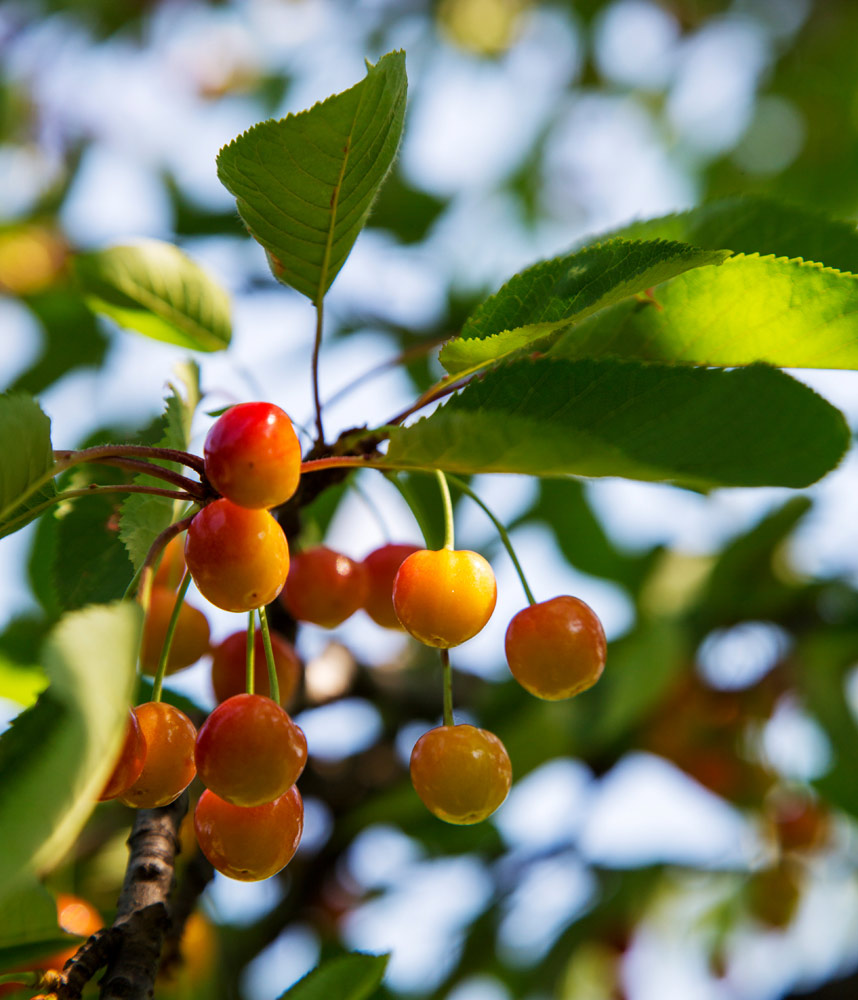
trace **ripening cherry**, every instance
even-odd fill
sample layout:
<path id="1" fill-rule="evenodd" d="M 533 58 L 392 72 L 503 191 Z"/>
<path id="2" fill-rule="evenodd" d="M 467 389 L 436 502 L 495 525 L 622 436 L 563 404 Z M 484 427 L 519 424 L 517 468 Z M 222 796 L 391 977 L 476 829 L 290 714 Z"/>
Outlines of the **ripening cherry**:
<path id="1" fill-rule="evenodd" d="M 190 719 L 180 710 L 164 702 L 148 702 L 136 707 L 134 711 L 147 745 L 146 759 L 141 774 L 135 783 L 118 797 L 128 805 L 140 808 L 153 808 L 167 805 L 176 800 L 195 776 L 194 749 L 196 730 Z"/>
<path id="2" fill-rule="evenodd" d="M 295 493 L 299 482 L 301 459 L 300 445 L 288 415 L 278 405 L 262 402 L 249 402 L 234 406 L 221 415 L 208 433 L 204 447 L 206 476 L 217 491 L 237 505 L 252 509 L 267 509 L 283 503 Z"/>
<path id="3" fill-rule="evenodd" d="M 366 589 L 365 571 L 361 564 L 325 546 L 316 546 L 307 549 L 294 556 L 281 599 L 282 603 L 295 619 L 332 629 L 342 623 L 363 605 Z"/>
<path id="4" fill-rule="evenodd" d="M 411 635 L 427 645 L 442 648 L 454 647 L 473 637 L 483 628 L 490 618 L 496 604 L 497 590 L 494 574 L 488 562 L 478 553 L 468 550 L 424 550 L 414 552 L 403 561 L 395 577 L 393 589 L 393 605 L 400 622 Z"/>
<path id="5" fill-rule="evenodd" d="M 134 710 L 129 709 L 124 739 L 113 771 L 107 780 L 98 801 L 104 801 L 117 797 L 131 787 L 139 778 L 144 766 L 147 748 L 146 741 Z"/>
<path id="6" fill-rule="evenodd" d="M 240 807 L 227 802 L 207 788 L 202 794 L 194 812 L 194 825 L 198 843 L 204 855 L 219 872 L 236 880 L 255 881 L 267 878 L 281 870 L 292 859 L 300 841 L 303 829 L 303 801 L 295 785 L 272 802 L 252 807 Z"/>
<path id="7" fill-rule="evenodd" d="M 372 620 L 382 627 L 402 630 L 402 625 L 394 610 L 392 597 L 393 583 L 399 568 L 404 560 L 419 549 L 417 545 L 389 543 L 371 552 L 363 561 L 367 585 L 364 607 Z"/>
<path id="8" fill-rule="evenodd" d="M 512 778 L 511 764 L 504 745 L 498 737 L 489 731 L 465 724 L 451 726 L 438 726 L 419 738 L 412 751 L 410 769 L 412 783 L 420 798 L 433 814 L 446 822 L 463 825 L 477 823 L 487 818 L 503 803 L 510 789 Z"/>
<path id="9" fill-rule="evenodd" d="M 179 614 L 166 666 L 166 674 L 172 674 L 191 665 L 210 651 L 210 630 L 208 621 L 202 611 L 183 601 Z M 152 586 L 149 609 L 144 624 L 140 655 L 141 669 L 145 674 L 155 675 L 176 600 L 176 593 L 167 587 Z"/>
<path id="10" fill-rule="evenodd" d="M 183 549 L 184 541 L 178 534 L 170 540 L 163 551 L 160 563 L 153 579 L 153 586 L 168 587 L 175 591 L 180 585 L 186 568 Z"/>
<path id="11" fill-rule="evenodd" d="M 267 510 L 250 510 L 236 505 L 226 499 L 220 499 L 204 507 L 193 519 L 187 531 L 185 556 L 188 568 L 200 593 L 214 605 L 228 611 L 249 611 L 269 603 L 281 592 L 289 570 L 289 551 L 284 531 Z"/>
<path id="12" fill-rule="evenodd" d="M 526 607 L 512 618 L 507 630 L 505 641 L 506 657 L 513 676 L 530 693 L 547 700 L 558 700 L 572 697 L 594 685 L 603 672 L 606 656 L 606 637 L 599 618 L 588 605 L 575 597 L 564 595 Z"/>
<path id="13" fill-rule="evenodd" d="M 212 683 L 216 699 L 220 703 L 235 695 L 246 692 L 246 630 L 231 634 L 212 650 Z M 270 634 L 276 674 L 278 681 L 281 705 L 288 706 L 297 691 L 302 671 L 301 662 L 293 646 L 274 630 Z M 270 697 L 267 663 L 261 630 L 256 630 L 254 647 L 254 692 Z"/>
<path id="14" fill-rule="evenodd" d="M 235 805 L 250 807 L 273 801 L 294 784 L 306 765 L 307 745 L 303 732 L 282 707 L 269 698 L 261 695 L 242 693 L 234 696 L 216 707 L 201 728 L 196 740 L 195 757 L 197 772 L 204 784 L 221 798 Z"/>

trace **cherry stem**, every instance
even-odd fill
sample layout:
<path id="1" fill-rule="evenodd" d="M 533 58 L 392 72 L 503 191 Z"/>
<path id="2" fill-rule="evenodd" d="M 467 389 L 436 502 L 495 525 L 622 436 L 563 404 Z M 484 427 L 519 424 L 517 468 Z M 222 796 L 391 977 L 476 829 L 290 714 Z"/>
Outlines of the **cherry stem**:
<path id="1" fill-rule="evenodd" d="M 446 478 L 460 490 L 471 498 L 482 509 L 492 522 L 498 533 L 513 563 L 530 605 L 537 603 L 529 586 L 507 530 L 476 492 L 471 489 L 468 484 L 456 476 L 448 474 Z"/>
<path id="2" fill-rule="evenodd" d="M 202 476 L 206 470 L 203 458 L 181 450 L 141 445 L 110 444 L 74 451 L 54 451 L 54 460 L 65 469 L 84 462 L 98 462 L 105 458 L 118 457 L 137 457 L 145 459 L 171 461 L 193 469 Z"/>
<path id="3" fill-rule="evenodd" d="M 139 570 L 138 599 L 144 607 L 144 611 L 148 611 L 148 592 L 151 588 L 155 565 L 169 541 L 188 528 L 196 513 L 195 512 L 180 520 L 171 524 L 158 535 L 152 543 L 143 564 Z M 126 596 L 131 590 L 135 583 L 133 579 L 126 592 Z M 147 592 L 144 605 L 143 596 L 144 588 Z"/>
<path id="4" fill-rule="evenodd" d="M 440 651 L 442 667 L 443 701 L 443 724 L 446 726 L 454 726 L 452 691 L 452 671 L 450 661 L 449 649 L 443 648 Z"/>
<path id="5" fill-rule="evenodd" d="M 168 658 L 182 607 L 191 579 L 190 573 L 186 571 L 178 590 L 162 648 L 153 685 L 152 700 L 156 702 L 160 702 L 163 682 L 166 671 Z"/>
<path id="6" fill-rule="evenodd" d="M 312 383 L 316 430 L 316 445 L 324 445 L 324 434 L 322 420 L 322 407 L 319 388 L 319 360 L 323 329 L 323 298 L 321 294 L 315 303 L 316 311 L 316 325 L 312 359 Z"/>
<path id="7" fill-rule="evenodd" d="M 246 645 L 246 690 L 248 694 L 254 694 L 255 642 L 255 619 L 254 612 L 252 609 L 248 614 L 248 619 Z"/>
<path id="8" fill-rule="evenodd" d="M 368 457 L 362 456 L 335 456 L 325 458 L 306 461 L 301 463 L 300 470 L 302 475 L 308 473 L 333 468 L 358 467 L 373 467 L 372 461 Z"/>
<path id="9" fill-rule="evenodd" d="M 454 525 L 453 507 L 448 484 L 445 474 L 441 470 L 435 469 L 435 474 L 441 491 L 444 514 L 444 541 L 443 548 L 450 551 L 454 549 L 455 540 Z"/>
<path id="10" fill-rule="evenodd" d="M 279 684 L 276 671 L 266 611 L 264 607 L 259 607 L 257 611 L 261 628 L 267 663 L 269 680 L 269 693 L 272 700 L 279 704 L 280 700 Z"/>
<path id="11" fill-rule="evenodd" d="M 173 484 L 201 499 L 205 498 L 207 494 L 204 485 L 163 466 L 139 459 L 120 457 L 111 457 L 98 460 L 98 464 L 102 464 L 132 470 Z"/>

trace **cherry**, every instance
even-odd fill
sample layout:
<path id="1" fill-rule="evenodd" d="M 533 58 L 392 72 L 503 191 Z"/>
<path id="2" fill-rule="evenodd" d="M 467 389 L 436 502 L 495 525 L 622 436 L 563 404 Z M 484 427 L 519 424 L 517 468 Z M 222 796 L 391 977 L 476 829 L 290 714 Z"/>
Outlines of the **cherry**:
<path id="1" fill-rule="evenodd" d="M 189 784 L 195 775 L 194 752 L 196 730 L 190 719 L 180 710 L 164 702 L 148 702 L 136 707 L 134 711 L 147 745 L 147 753 L 143 769 L 137 781 L 119 796 L 122 802 L 134 807 L 151 808 L 167 805 L 174 801 Z"/>
<path id="2" fill-rule="evenodd" d="M 361 564 L 325 546 L 315 546 L 299 553 L 294 557 L 281 599 L 285 607 L 295 619 L 328 628 L 332 628 L 342 623 L 363 605 L 366 588 L 365 570 Z"/>
<path id="3" fill-rule="evenodd" d="M 204 784 L 221 798 L 234 805 L 250 807 L 273 801 L 293 785 L 303 770 L 307 757 L 307 744 L 303 733 L 282 707 L 268 697 L 246 693 L 233 696 L 214 709 L 200 730 L 196 740 L 195 757 L 197 772 Z"/>
<path id="4" fill-rule="evenodd" d="M 246 631 L 242 630 L 232 634 L 222 641 L 212 652 L 212 683 L 217 701 L 224 702 L 229 698 L 246 690 Z M 270 636 L 279 688 L 281 706 L 287 706 L 296 692 L 301 676 L 301 662 L 293 646 L 277 633 L 271 630 Z M 267 664 L 261 630 L 256 631 L 254 649 L 254 690 L 259 694 L 270 696 Z"/>
<path id="5" fill-rule="evenodd" d="M 118 796 L 127 790 L 137 781 L 144 767 L 147 748 L 146 741 L 134 710 L 129 709 L 125 735 L 114 769 L 107 781 L 99 797 L 99 801 L 109 800 Z"/>
<path id="6" fill-rule="evenodd" d="M 453 824 L 472 824 L 484 820 L 502 804 L 510 789 L 512 778 L 511 764 L 504 745 L 498 737 L 489 731 L 465 724 L 451 726 L 440 726 L 430 730 L 418 739 L 411 754 L 410 771 L 413 786 L 428 809 L 440 819 Z"/>
<path id="7" fill-rule="evenodd" d="M 186 568 L 183 547 L 183 541 L 180 536 L 174 536 L 168 543 L 163 552 L 160 563 L 153 579 L 153 586 L 167 587 L 177 591 Z"/>
<path id="8" fill-rule="evenodd" d="M 225 499 L 220 499 L 204 507 L 193 519 L 187 531 L 185 556 L 189 570 L 200 593 L 214 605 L 228 611 L 248 611 L 270 603 L 282 590 L 289 568 L 289 549 L 282 528 L 267 510 L 247 510 Z"/>
<path id="9" fill-rule="evenodd" d="M 288 415 L 278 405 L 262 402 L 250 402 L 234 406 L 221 415 L 209 431 L 204 445 L 205 473 L 210 482 L 222 495 L 241 507 L 255 509 L 274 507 L 288 500 L 296 491 L 300 475 L 301 456 L 300 445 Z"/>
<path id="10" fill-rule="evenodd" d="M 241 881 L 255 881 L 267 878 L 281 870 L 294 856 L 303 831 L 303 804 L 298 788 L 294 785 L 272 802 L 252 807 L 240 807 L 227 802 L 208 789 L 203 792 L 195 809 L 194 823 L 197 840 L 204 855 L 220 873 Z"/>
<path id="11" fill-rule="evenodd" d="M 367 584 L 364 608 L 375 623 L 383 627 L 402 630 L 402 625 L 393 607 L 392 595 L 393 583 L 397 572 L 403 561 L 410 555 L 418 551 L 420 547 L 410 544 L 399 544 L 389 543 L 371 552 L 363 561 Z"/>
<path id="12" fill-rule="evenodd" d="M 210 651 L 210 633 L 209 624 L 203 612 L 183 601 L 179 614 L 167 662 L 166 673 L 172 674 L 191 665 Z M 142 672 L 155 675 L 176 599 L 176 592 L 164 586 L 153 586 L 150 598 L 150 604 L 144 625 L 140 656 Z"/>
<path id="13" fill-rule="evenodd" d="M 513 676 L 530 693 L 547 700 L 558 700 L 572 697 L 594 685 L 603 672 L 606 655 L 606 638 L 600 620 L 589 606 L 575 597 L 564 595 L 525 608 L 513 617 L 507 629 L 505 641 L 506 657 Z"/>
<path id="14" fill-rule="evenodd" d="M 443 648 L 456 646 L 475 636 L 487 623 L 495 607 L 497 592 L 495 577 L 489 563 L 478 553 L 467 550 L 424 550 L 414 552 L 403 561 L 395 577 L 393 589 L 393 605 L 400 622 L 409 633 L 427 645 Z"/>

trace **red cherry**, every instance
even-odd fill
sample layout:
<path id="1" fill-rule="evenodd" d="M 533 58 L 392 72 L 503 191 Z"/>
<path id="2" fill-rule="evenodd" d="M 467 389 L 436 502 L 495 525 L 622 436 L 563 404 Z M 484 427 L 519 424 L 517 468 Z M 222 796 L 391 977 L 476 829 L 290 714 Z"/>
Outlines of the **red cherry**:
<path id="1" fill-rule="evenodd" d="M 605 634 L 599 618 L 588 605 L 575 597 L 564 595 L 525 608 L 513 617 L 506 632 L 505 645 L 508 664 L 515 679 L 532 694 L 548 701 L 569 698 L 591 687 L 600 677 L 604 668 L 607 648 Z"/>
<path id="2" fill-rule="evenodd" d="M 303 831 L 303 802 L 295 785 L 274 801 L 253 807 L 240 807 L 227 802 L 208 789 L 203 792 L 195 809 L 194 825 L 198 843 L 205 856 L 218 871 L 231 878 L 243 881 L 255 881 L 267 878 L 281 870 L 294 856 Z"/>
<path id="3" fill-rule="evenodd" d="M 401 630 L 403 627 L 394 609 L 392 595 L 394 579 L 403 561 L 410 555 L 418 551 L 420 547 L 410 544 L 397 544 L 389 543 L 375 550 L 365 557 L 363 564 L 367 581 L 367 587 L 364 608 L 372 619 L 382 627 Z"/>
<path id="4" fill-rule="evenodd" d="M 195 776 L 194 751 L 196 730 L 190 719 L 180 710 L 164 702 L 148 702 L 136 707 L 134 711 L 146 741 L 147 751 L 143 769 L 137 781 L 119 796 L 122 802 L 134 807 L 153 808 L 167 805 L 176 800 Z"/>
<path id="5" fill-rule="evenodd" d="M 268 511 L 247 509 L 236 505 L 225 498 L 205 506 L 194 518 L 188 528 L 185 549 L 187 566 L 200 593 L 214 605 L 228 611 L 248 611 L 270 603 L 282 590 L 289 568 L 289 549 L 282 528 Z"/>
<path id="6" fill-rule="evenodd" d="M 116 764 L 99 797 L 99 801 L 109 800 L 118 796 L 127 790 L 136 782 L 143 770 L 147 748 L 146 741 L 134 710 L 129 709 L 125 735 Z"/>
<path id="7" fill-rule="evenodd" d="M 281 599 L 285 607 L 296 620 L 308 622 L 327 628 L 332 628 L 342 623 L 363 605 L 366 588 L 365 572 L 363 565 L 322 545 L 303 550 L 294 557 Z"/>
<path id="8" fill-rule="evenodd" d="M 232 697 L 215 708 L 200 730 L 196 740 L 195 757 L 197 772 L 204 784 L 221 798 L 235 805 L 247 807 L 256 806 L 276 799 L 293 785 L 303 770 L 307 757 L 307 744 L 303 733 L 281 706 L 265 696 L 243 693 Z"/>
<path id="9" fill-rule="evenodd" d="M 295 492 L 299 482 L 301 459 L 300 444 L 287 414 L 278 405 L 262 402 L 249 402 L 234 406 L 221 415 L 208 433 L 204 447 L 206 476 L 218 492 L 239 506 L 254 509 L 274 507 L 288 500 Z"/>
<path id="10" fill-rule="evenodd" d="M 486 730 L 463 724 L 452 726 L 439 726 L 422 735 L 413 748 L 410 765 L 412 783 L 420 798 L 432 813 L 446 822 L 463 825 L 477 823 L 488 817 L 503 803 L 510 789 L 512 778 L 511 764 L 504 745 L 497 736 Z"/>
<path id="11" fill-rule="evenodd" d="M 246 692 L 246 631 L 242 630 L 227 637 L 212 651 L 212 682 L 217 702 L 223 702 L 235 695 Z M 287 706 L 294 696 L 300 681 L 302 669 L 300 660 L 293 646 L 277 633 L 271 630 L 270 636 L 279 688 L 281 705 Z M 256 693 L 270 697 L 267 663 L 261 631 L 256 631 L 254 649 L 254 689 Z"/>
<path id="12" fill-rule="evenodd" d="M 416 552 L 406 558 L 396 574 L 393 589 L 393 604 L 398 618 L 409 633 L 427 645 L 444 648 L 457 646 L 477 634 L 489 620 L 495 607 L 497 592 L 495 577 L 489 563 L 478 553 L 467 550 L 424 550 Z"/>

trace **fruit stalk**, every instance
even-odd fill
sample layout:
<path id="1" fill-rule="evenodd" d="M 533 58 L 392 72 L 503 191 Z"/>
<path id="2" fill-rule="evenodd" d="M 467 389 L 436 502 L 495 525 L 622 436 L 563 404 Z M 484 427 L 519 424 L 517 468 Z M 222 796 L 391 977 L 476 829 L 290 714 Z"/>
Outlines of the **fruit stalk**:
<path id="1" fill-rule="evenodd" d="M 170 650 L 184 599 L 191 581 L 190 573 L 186 571 L 177 593 L 172 613 L 168 625 L 153 684 L 152 700 L 156 702 L 160 701 L 164 676 L 165 676 Z"/>
<path id="2" fill-rule="evenodd" d="M 267 662 L 269 681 L 269 691 L 270 697 L 276 704 L 280 705 L 280 700 L 279 683 L 277 675 L 266 612 L 264 607 L 259 607 L 257 610 L 262 633 Z"/>
<path id="3" fill-rule="evenodd" d="M 454 726 L 452 692 L 452 672 L 449 653 L 449 649 L 443 647 L 440 651 L 442 667 L 443 703 L 443 722 L 445 726 Z"/>

